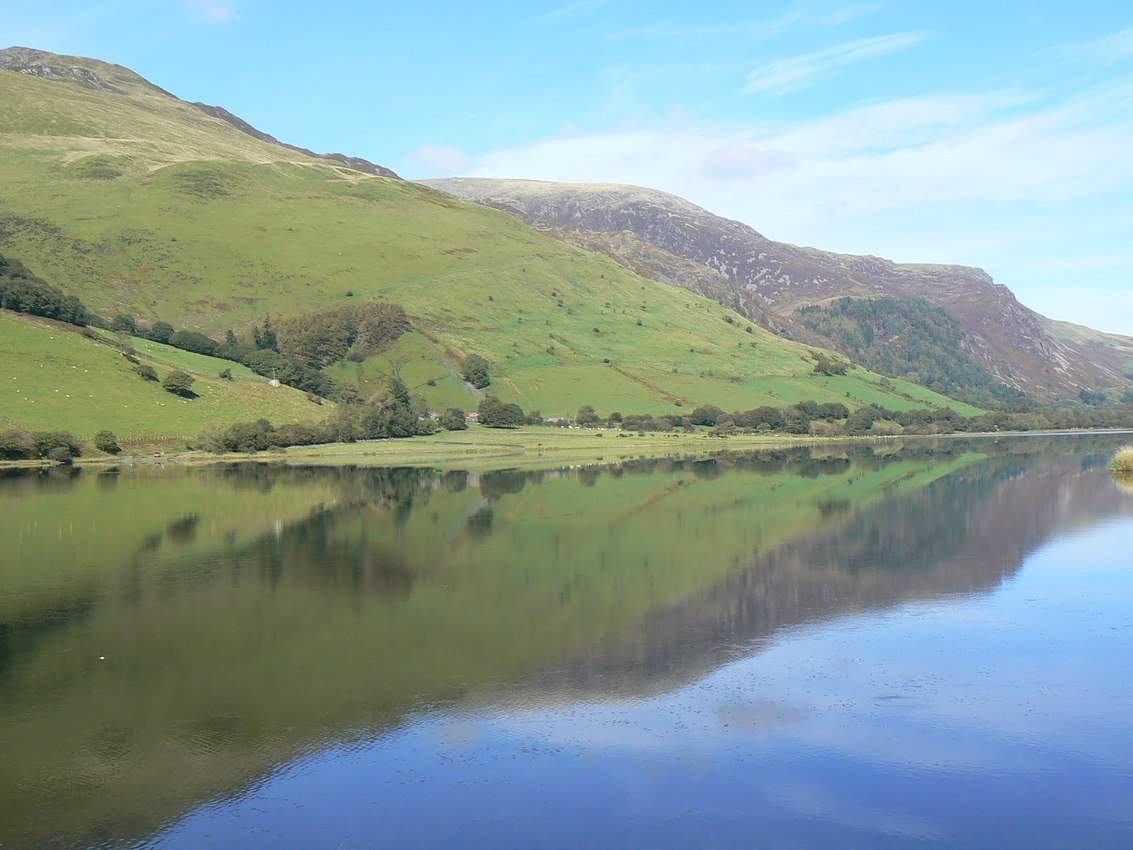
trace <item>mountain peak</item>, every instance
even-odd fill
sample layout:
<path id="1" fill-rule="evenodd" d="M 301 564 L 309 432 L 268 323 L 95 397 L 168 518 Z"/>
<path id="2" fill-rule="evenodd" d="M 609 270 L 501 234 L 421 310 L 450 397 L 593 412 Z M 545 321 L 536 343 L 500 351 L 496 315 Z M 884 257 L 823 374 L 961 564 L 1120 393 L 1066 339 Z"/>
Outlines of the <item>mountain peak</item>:
<path id="1" fill-rule="evenodd" d="M 141 88 L 179 101 L 227 123 L 243 133 L 266 143 L 276 145 L 314 158 L 327 160 L 357 171 L 393 179 L 400 179 L 394 171 L 365 159 L 338 153 L 319 154 L 311 150 L 284 142 L 250 124 L 223 107 L 186 101 L 154 84 L 135 72 L 122 66 L 84 57 L 69 56 L 21 46 L 14 46 L 0 50 L 0 69 L 39 78 L 47 81 L 74 84 L 96 91 L 128 96 Z"/>

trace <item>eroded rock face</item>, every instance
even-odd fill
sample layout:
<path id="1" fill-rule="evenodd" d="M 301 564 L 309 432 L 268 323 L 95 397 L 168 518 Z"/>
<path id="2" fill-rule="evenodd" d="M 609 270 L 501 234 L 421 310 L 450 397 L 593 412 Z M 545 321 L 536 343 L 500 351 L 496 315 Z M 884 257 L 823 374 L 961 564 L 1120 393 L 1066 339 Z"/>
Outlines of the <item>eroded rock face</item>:
<path id="1" fill-rule="evenodd" d="M 1096 333 L 1088 341 L 1050 332 L 1054 323 L 1020 303 L 1008 288 L 998 284 L 982 269 L 953 265 L 899 264 L 879 257 L 838 254 L 776 242 L 743 223 L 719 217 L 681 198 L 650 189 L 608 184 L 561 184 L 522 180 L 451 179 L 426 182 L 441 190 L 512 213 L 571 242 L 603 252 L 643 274 L 688 288 L 735 308 L 772 330 L 813 343 L 790 317 L 798 308 L 843 297 L 923 299 L 944 308 L 960 322 L 966 334 L 965 347 L 974 360 L 1000 382 L 1041 398 L 1076 397 L 1082 389 L 1129 386 L 1124 360 L 1132 339 L 1117 345 Z M 628 247 L 626 233 L 661 253 Z M 687 260 L 715 274 L 714 278 L 690 273 Z"/>
<path id="2" fill-rule="evenodd" d="M 122 93 L 121 89 L 107 82 L 91 69 L 77 62 L 70 62 L 67 57 L 23 47 L 14 47 L 0 51 L 0 69 L 6 70 L 54 81 L 72 82 L 94 90 Z"/>

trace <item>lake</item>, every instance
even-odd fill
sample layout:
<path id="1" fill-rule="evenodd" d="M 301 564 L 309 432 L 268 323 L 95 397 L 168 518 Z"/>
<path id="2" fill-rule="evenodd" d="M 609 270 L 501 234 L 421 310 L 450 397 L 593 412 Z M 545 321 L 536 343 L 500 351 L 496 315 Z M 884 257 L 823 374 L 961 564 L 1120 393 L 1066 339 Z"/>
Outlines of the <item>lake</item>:
<path id="1" fill-rule="evenodd" d="M 0 847 L 6 848 L 691 848 L 1121 848 L 1133 847 L 1133 498 L 1110 479 L 1105 464 L 1125 436 L 916 441 L 630 462 L 531 472 L 242 465 L 187 468 L 124 467 L 0 472 Z"/>

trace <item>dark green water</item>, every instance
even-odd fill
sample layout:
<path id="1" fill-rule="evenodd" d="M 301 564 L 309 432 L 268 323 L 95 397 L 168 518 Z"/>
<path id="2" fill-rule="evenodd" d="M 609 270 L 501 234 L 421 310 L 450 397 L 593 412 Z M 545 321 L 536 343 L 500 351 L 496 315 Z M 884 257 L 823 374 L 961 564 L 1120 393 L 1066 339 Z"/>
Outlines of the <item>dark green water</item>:
<path id="1" fill-rule="evenodd" d="M 1133 497 L 1113 484 L 1104 466 L 1121 439 L 1062 437 L 767 452 L 701 461 L 669 460 L 537 473 L 263 467 L 9 473 L 0 478 L 0 847 L 337 848 L 396 847 L 1126 848 L 1133 844 Z"/>

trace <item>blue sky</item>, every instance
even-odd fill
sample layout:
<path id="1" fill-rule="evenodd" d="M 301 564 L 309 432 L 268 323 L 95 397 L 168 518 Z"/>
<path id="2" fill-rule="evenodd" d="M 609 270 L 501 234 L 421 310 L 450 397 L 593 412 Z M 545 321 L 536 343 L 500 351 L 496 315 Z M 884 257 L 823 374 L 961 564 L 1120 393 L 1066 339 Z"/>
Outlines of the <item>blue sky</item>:
<path id="1" fill-rule="evenodd" d="M 0 41 L 101 58 L 129 66 L 182 97 L 224 105 L 261 128 L 295 144 L 365 156 L 413 178 L 456 174 L 635 183 L 674 192 L 719 213 L 744 221 L 772 238 L 848 252 L 981 266 L 1045 314 L 1133 335 L 1133 4 L 1126 2 L 856 2 L 852 0 L 685 3 L 566 0 L 560 3 L 402 4 L 328 0 L 320 5 L 263 0 L 5 0 L 0 6 Z"/>

